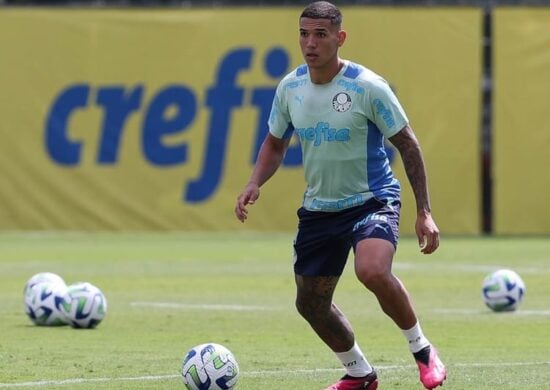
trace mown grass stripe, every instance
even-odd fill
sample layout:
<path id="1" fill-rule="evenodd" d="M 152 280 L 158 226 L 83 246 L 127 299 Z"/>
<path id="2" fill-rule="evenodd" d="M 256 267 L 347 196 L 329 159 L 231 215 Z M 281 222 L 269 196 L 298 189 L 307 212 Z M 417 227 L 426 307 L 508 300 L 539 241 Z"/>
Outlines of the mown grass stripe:
<path id="1" fill-rule="evenodd" d="M 148 307 L 159 308 L 197 310 L 210 310 L 233 311 L 255 311 L 278 310 L 279 308 L 275 307 L 252 305 L 219 304 L 188 304 L 184 303 L 162 302 L 131 302 L 129 306 L 138 307 Z"/>
<path id="2" fill-rule="evenodd" d="M 79 378 L 59 380 L 46 380 L 25 382 L 5 383 L 0 383 L 0 388 L 12 388 L 31 387 L 29 388 L 48 386 L 59 386 L 75 384 L 110 382 L 139 381 L 159 381 L 179 378 L 180 374 L 168 374 L 166 375 L 155 375 L 149 376 L 127 377 L 97 378 Z M 307 369 L 285 370 L 259 371 L 245 371 L 241 373 L 242 377 L 252 377 L 281 376 L 305 374 L 312 374 L 324 372 L 329 372 L 344 371 L 340 368 L 328 368 L 326 369 Z M 450 367 L 473 368 L 492 368 L 526 366 L 531 366 L 550 365 L 550 361 L 542 361 L 538 362 L 513 362 L 477 363 L 473 362 L 467 363 L 456 363 L 447 365 Z M 401 370 L 415 368 L 416 366 L 412 364 L 410 365 L 376 365 L 376 369 L 382 371 Z"/>

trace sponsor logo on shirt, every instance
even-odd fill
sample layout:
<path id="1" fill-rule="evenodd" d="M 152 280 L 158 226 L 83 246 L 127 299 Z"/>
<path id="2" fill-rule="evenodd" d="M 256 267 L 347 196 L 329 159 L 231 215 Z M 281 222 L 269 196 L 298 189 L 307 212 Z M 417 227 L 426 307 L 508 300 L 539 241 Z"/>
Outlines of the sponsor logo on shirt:
<path id="1" fill-rule="evenodd" d="M 363 94 L 365 93 L 365 89 L 363 87 L 359 86 L 357 82 L 353 82 L 345 80 L 339 80 L 337 85 L 344 87 L 346 91 L 350 91 L 354 92 L 358 94 Z"/>
<path id="2" fill-rule="evenodd" d="M 302 79 L 300 80 L 295 80 L 287 82 L 284 86 L 284 88 L 294 89 L 295 88 L 301 87 L 307 84 L 307 80 L 306 79 Z"/>
<path id="3" fill-rule="evenodd" d="M 388 128 L 391 128 L 395 126 L 395 120 L 391 111 L 384 104 L 380 99 L 374 99 L 373 103 L 376 109 L 376 113 L 381 116 L 385 123 Z"/>
<path id="4" fill-rule="evenodd" d="M 315 127 L 301 128 L 296 128 L 295 132 L 300 138 L 300 142 L 313 142 L 313 146 L 318 146 L 325 142 L 346 142 L 350 141 L 350 129 L 346 128 L 338 129 L 332 128 L 328 122 L 318 122 Z"/>
<path id="5" fill-rule="evenodd" d="M 365 202 L 365 197 L 361 194 L 357 194 L 343 199 L 335 200 L 320 200 L 316 198 L 312 200 L 310 208 L 314 210 L 326 210 L 324 211 L 333 210 L 340 210 L 349 208 L 361 205 Z"/>

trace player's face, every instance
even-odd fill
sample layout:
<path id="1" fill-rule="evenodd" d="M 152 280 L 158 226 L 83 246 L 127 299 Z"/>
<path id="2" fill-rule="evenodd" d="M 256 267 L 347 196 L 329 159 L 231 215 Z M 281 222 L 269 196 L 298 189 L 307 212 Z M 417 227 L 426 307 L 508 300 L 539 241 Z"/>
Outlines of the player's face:
<path id="1" fill-rule="evenodd" d="M 307 64 L 310 68 L 319 69 L 332 65 L 338 62 L 338 49 L 343 44 L 345 37 L 345 32 L 339 29 L 339 27 L 332 25 L 329 19 L 314 19 L 305 17 L 300 19 L 300 45 L 302 53 Z"/>

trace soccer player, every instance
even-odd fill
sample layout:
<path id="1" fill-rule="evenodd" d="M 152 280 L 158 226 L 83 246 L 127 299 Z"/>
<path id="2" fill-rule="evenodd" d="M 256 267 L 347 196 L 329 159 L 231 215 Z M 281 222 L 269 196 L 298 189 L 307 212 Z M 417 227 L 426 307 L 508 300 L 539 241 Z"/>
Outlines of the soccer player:
<path id="1" fill-rule="evenodd" d="M 425 167 L 420 147 L 401 105 L 385 80 L 365 67 L 339 57 L 339 49 L 346 41 L 346 32 L 341 28 L 342 16 L 338 8 L 325 0 L 308 4 L 299 17 L 299 43 L 306 63 L 285 76 L 278 86 L 269 120 L 269 132 L 263 143 L 250 179 L 236 201 L 235 216 L 243 223 L 248 217 L 248 205 L 254 204 L 260 195 L 260 187 L 271 178 L 280 165 L 293 133 L 300 138 L 307 185 L 302 206 L 298 211 L 298 232 L 294 242 L 294 270 L 297 289 L 296 308 L 317 334 L 335 354 L 347 371 L 346 375 L 325 390 L 377 389 L 377 374 L 356 342 L 352 327 L 343 313 L 333 302 L 333 294 L 346 262 L 350 249 L 354 250 L 354 268 L 358 280 L 376 296 L 382 309 L 402 331 L 419 368 L 420 380 L 428 390 L 443 384 L 447 372 L 436 350 L 423 333 L 405 287 L 392 272 L 392 261 L 397 247 L 400 206 L 400 185 L 393 175 L 384 147 L 384 138 L 388 139 L 399 151 L 416 200 L 417 218 L 415 228 L 422 254 L 430 254 L 439 247 L 439 232 L 431 214 Z"/>

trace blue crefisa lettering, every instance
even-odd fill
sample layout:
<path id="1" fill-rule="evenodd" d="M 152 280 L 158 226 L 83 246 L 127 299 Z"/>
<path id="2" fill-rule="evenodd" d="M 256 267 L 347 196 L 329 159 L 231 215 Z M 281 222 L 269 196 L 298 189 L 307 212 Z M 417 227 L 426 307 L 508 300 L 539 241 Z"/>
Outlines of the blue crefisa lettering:
<path id="1" fill-rule="evenodd" d="M 391 128 L 395 126 L 395 120 L 391 111 L 384 104 L 380 99 L 374 99 L 373 103 L 376 108 L 376 110 L 377 114 L 381 116 L 385 123 L 388 128 Z"/>
<path id="2" fill-rule="evenodd" d="M 104 115 L 100 137 L 99 148 L 97 158 L 97 162 L 101 164 L 110 164 L 115 163 L 118 159 L 118 154 L 120 147 L 122 132 L 125 123 L 131 113 L 138 110 L 141 104 L 141 100 L 143 95 L 143 86 L 138 86 L 127 90 L 123 87 L 117 86 L 100 88 L 97 93 L 96 104 L 103 108 Z"/>
<path id="3" fill-rule="evenodd" d="M 388 223 L 388 219 L 387 216 L 383 215 L 375 214 L 370 214 L 355 224 L 353 230 L 354 231 L 358 230 L 360 227 L 365 226 L 368 222 L 373 221 L 379 221 L 381 222 Z"/>
<path id="4" fill-rule="evenodd" d="M 358 194 L 342 199 L 333 201 L 329 201 L 314 199 L 311 204 L 311 208 L 317 210 L 340 210 L 361 205 L 365 202 L 365 198 L 362 194 Z"/>
<path id="5" fill-rule="evenodd" d="M 57 163 L 63 165 L 75 165 L 79 163 L 80 159 L 82 143 L 68 138 L 68 122 L 73 112 L 87 106 L 90 90 L 90 86 L 85 84 L 71 86 L 61 92 L 53 103 L 46 121 L 46 130 L 45 139 L 46 149 L 51 158 Z"/>
<path id="6" fill-rule="evenodd" d="M 188 88 L 181 86 L 170 86 L 161 90 L 153 99 L 149 105 L 143 121 L 142 142 L 142 147 L 144 155 L 148 161 L 155 165 L 166 166 L 184 163 L 187 161 L 187 146 L 186 143 L 165 145 L 165 140 L 168 135 L 180 133 L 187 130 L 192 123 L 196 115 L 197 107 L 195 94 Z M 174 114 L 167 118 L 166 113 L 168 109 L 173 109 Z"/>
<path id="7" fill-rule="evenodd" d="M 298 80 L 287 82 L 284 86 L 284 88 L 293 89 L 303 86 L 307 84 L 307 80 L 305 79 L 301 79 L 303 80 Z"/>
<path id="8" fill-rule="evenodd" d="M 152 100 L 145 115 L 142 132 L 143 137 L 142 142 L 144 156 L 154 165 L 170 165 L 187 161 L 186 145 L 167 146 L 163 144 L 162 137 L 167 134 L 184 131 L 189 125 L 195 116 L 196 108 L 196 99 L 191 90 L 180 86 L 172 86 L 160 91 Z M 102 126 L 100 130 L 97 157 L 97 164 L 115 164 L 118 160 L 118 154 L 121 146 L 123 129 L 130 115 L 141 108 L 144 86 L 139 86 L 127 88 L 119 86 L 109 86 L 97 88 L 95 103 L 102 108 L 103 114 Z M 77 85 L 66 89 L 60 94 L 53 104 L 46 122 L 46 149 L 53 160 L 62 165 L 77 165 L 81 162 L 82 143 L 70 139 L 68 125 L 71 117 L 77 109 L 84 109 L 87 105 L 93 89 L 87 85 Z M 172 107 L 176 108 L 177 114 L 169 120 L 165 119 L 165 111 Z"/>
<path id="9" fill-rule="evenodd" d="M 207 91 L 206 105 L 210 110 L 210 118 L 207 130 L 207 143 L 204 155 L 202 174 L 199 178 L 188 183 L 184 199 L 189 202 L 200 202 L 210 197 L 219 183 L 225 155 L 227 139 L 232 111 L 243 104 L 245 90 L 236 86 L 237 76 L 250 67 L 252 58 L 252 48 L 242 48 L 230 52 L 222 61 L 218 69 L 216 80 L 216 84 Z"/>
<path id="10" fill-rule="evenodd" d="M 259 113 L 256 128 L 256 135 L 251 153 L 251 163 L 255 162 L 262 142 L 268 131 L 268 119 L 278 80 L 289 70 L 290 60 L 287 51 L 280 47 L 271 48 L 264 57 L 264 73 L 273 79 L 273 85 L 253 87 L 250 92 L 237 85 L 240 73 L 249 71 L 253 62 L 254 50 L 248 46 L 231 50 L 221 59 L 211 87 L 207 89 L 205 101 L 201 107 L 196 94 L 190 87 L 177 84 L 169 85 L 156 92 L 149 103 L 143 101 L 146 89 L 145 85 L 125 86 L 120 85 L 92 86 L 86 83 L 71 85 L 63 89 L 52 102 L 45 124 L 45 150 L 55 163 L 65 166 L 77 166 L 81 163 L 83 150 L 86 146 L 83 141 L 71 138 L 71 120 L 80 110 L 88 110 L 92 104 L 101 109 L 103 117 L 98 134 L 99 140 L 97 148 L 96 161 L 97 165 L 112 165 L 118 163 L 126 125 L 131 116 L 141 113 L 143 119 L 141 125 L 141 149 L 145 160 L 156 166 L 171 166 L 185 164 L 189 158 L 189 146 L 184 142 L 167 142 L 173 136 L 189 130 L 200 109 L 208 109 L 209 118 L 205 132 L 206 141 L 201 171 L 198 176 L 186 183 L 182 198 L 185 202 L 197 203 L 207 201 L 216 191 L 223 177 L 229 132 L 233 113 L 246 105 L 252 105 Z M 297 144 L 289 147 L 282 165 L 289 166 L 302 165 L 301 147 Z M 324 137 L 345 138 L 345 134 L 335 134 Z"/>
<path id="11" fill-rule="evenodd" d="M 342 86 L 347 91 L 355 92 L 356 93 L 362 95 L 365 93 L 365 89 L 363 87 L 359 86 L 357 82 L 348 81 L 344 79 L 343 79 L 339 81 L 338 80 L 338 85 Z"/>
<path id="12" fill-rule="evenodd" d="M 332 128 L 328 122 L 318 122 L 315 127 L 303 128 L 299 128 L 295 129 L 295 132 L 299 137 L 302 142 L 313 142 L 313 146 L 319 146 L 323 142 L 346 142 L 350 141 L 350 130 L 346 128 L 338 129 Z"/>

